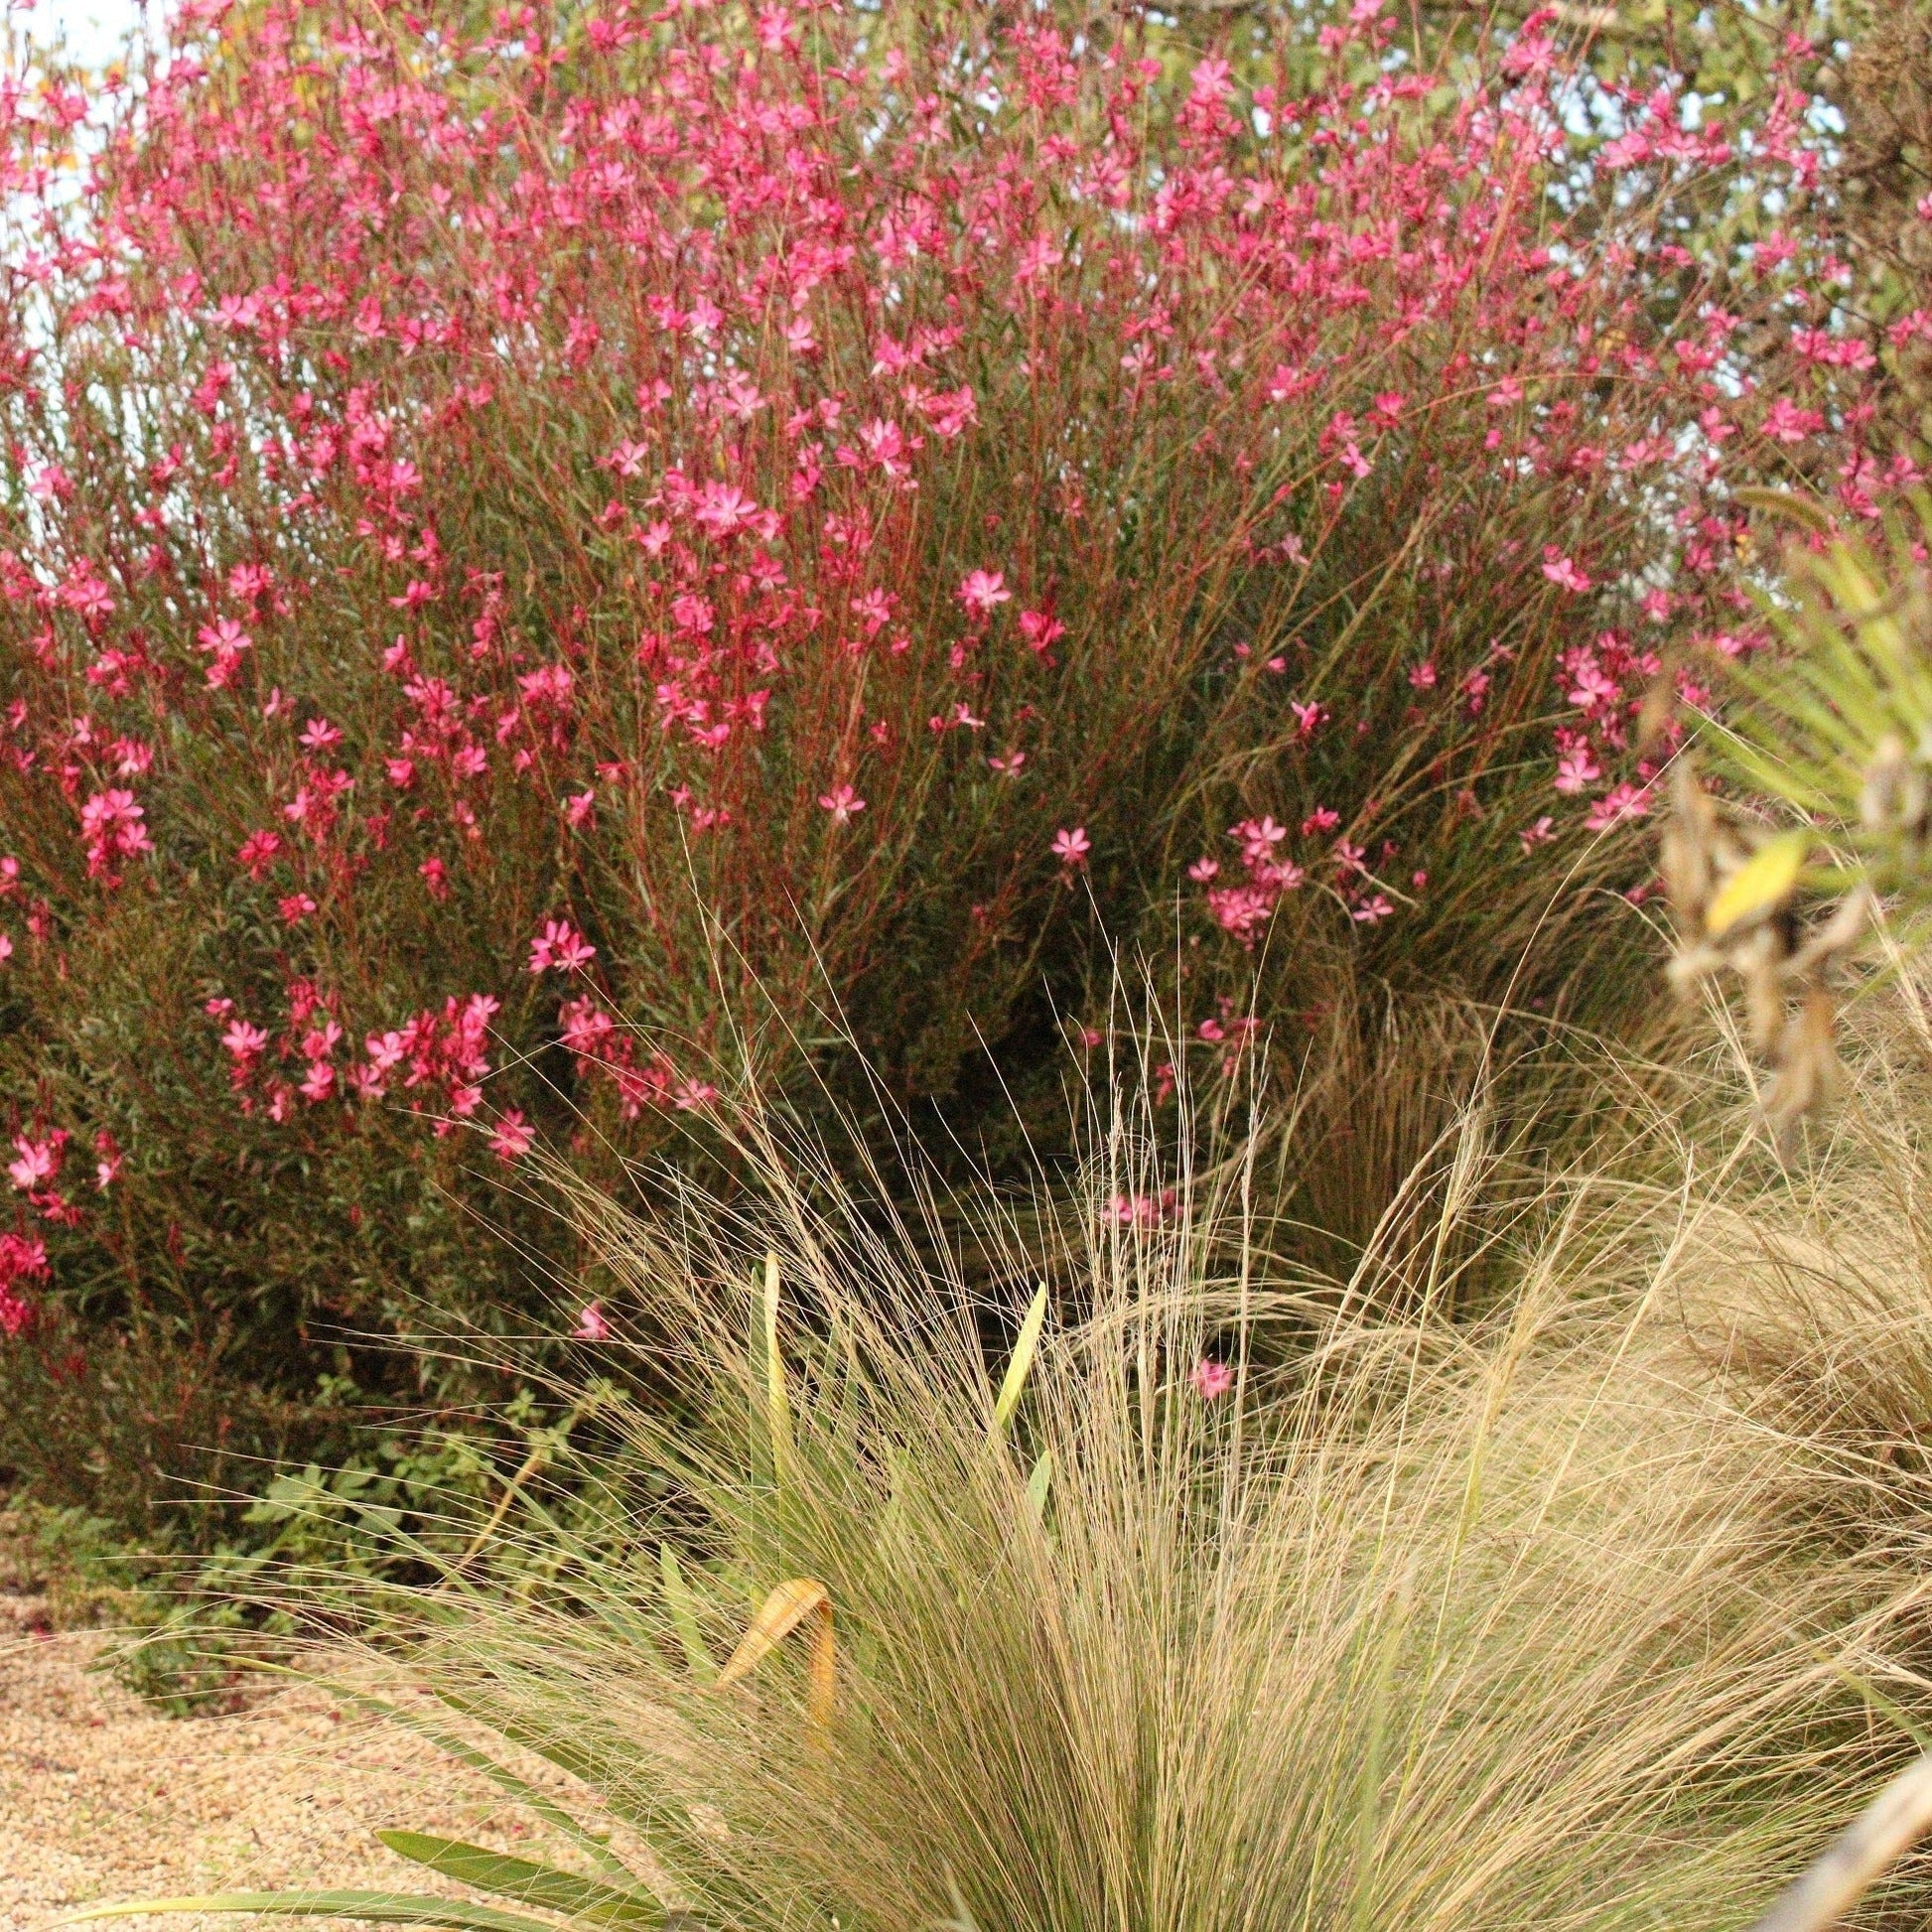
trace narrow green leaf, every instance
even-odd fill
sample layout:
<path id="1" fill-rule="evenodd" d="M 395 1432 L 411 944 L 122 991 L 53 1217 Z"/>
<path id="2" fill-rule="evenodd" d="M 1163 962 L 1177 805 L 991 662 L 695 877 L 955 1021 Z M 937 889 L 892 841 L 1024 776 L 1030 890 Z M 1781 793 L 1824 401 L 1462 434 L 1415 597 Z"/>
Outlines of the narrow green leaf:
<path id="1" fill-rule="evenodd" d="M 711 1683 L 717 1675 L 717 1667 L 703 1640 L 693 1597 L 684 1581 L 677 1556 L 669 1544 L 659 1544 L 659 1564 L 663 1589 L 668 1611 L 692 1672 L 704 1683 Z"/>
<path id="2" fill-rule="evenodd" d="M 459 1841 L 399 1830 L 381 1830 L 375 1836 L 389 1851 L 464 1884 L 539 1908 L 602 1923 L 654 1924 L 662 1915 L 660 1906 L 646 1893 L 613 1887 L 557 1868 Z"/>
<path id="3" fill-rule="evenodd" d="M 460 1900 L 417 1895 L 347 1889 L 307 1891 L 245 1892 L 136 1900 L 89 1907 L 59 1922 L 65 1924 L 150 1913 L 230 1913 L 270 1916 L 357 1919 L 376 1923 L 454 1928 L 454 1932 L 557 1932 L 549 1922 Z"/>
<path id="4" fill-rule="evenodd" d="M 577 1845 L 611 1878 L 627 1883 L 633 1875 L 592 1832 L 540 1790 L 468 1741 L 396 1704 L 297 1669 L 263 1662 L 253 1666 L 263 1672 L 316 1686 L 348 1706 L 381 1717 L 425 1738 L 454 1759 L 474 1769 Z M 439 1701 L 469 1717 L 473 1713 L 453 1696 L 439 1693 Z"/>
<path id="5" fill-rule="evenodd" d="M 1047 1307 L 1047 1292 L 1043 1282 L 1038 1287 L 1022 1326 L 995 1404 L 993 1421 L 996 1434 L 1003 1434 L 1020 1402 L 1035 1356 Z"/>
<path id="6" fill-rule="evenodd" d="M 1042 1521 L 1049 1491 L 1052 1472 L 1052 1452 L 1049 1449 L 1040 1454 L 1029 1476 L 1026 1489 L 1029 1505 L 1036 1521 Z"/>

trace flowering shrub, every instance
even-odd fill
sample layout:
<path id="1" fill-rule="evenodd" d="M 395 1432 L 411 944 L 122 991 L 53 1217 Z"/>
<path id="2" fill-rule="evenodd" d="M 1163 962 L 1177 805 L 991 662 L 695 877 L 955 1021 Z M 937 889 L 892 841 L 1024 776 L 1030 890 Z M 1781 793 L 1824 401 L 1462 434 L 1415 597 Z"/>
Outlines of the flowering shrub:
<path id="1" fill-rule="evenodd" d="M 1565 66 L 1540 15 L 1486 69 L 1417 74 L 1368 0 L 1270 82 L 1136 38 L 1072 47 L 1044 21 L 613 5 L 384 13 L 274 1 L 183 10 L 168 61 L 93 104 L 56 71 L 5 83 L 8 304 L 0 335 L 1 1001 L 19 1225 L 0 1263 L 0 1323 L 17 1342 L 38 1300 L 178 1322 L 246 1381 L 299 1385 L 321 1338 L 453 1312 L 510 1322 L 518 1266 L 477 1219 L 484 1202 L 546 1266 L 568 1265 L 548 1220 L 496 1188 L 543 1130 L 596 1171 L 703 1117 L 724 1065 L 796 1075 L 837 1011 L 900 1095 L 946 1097 L 981 1042 L 1038 1060 L 1047 999 L 1076 1010 L 1106 939 L 1183 930 L 1181 994 L 1211 1067 L 1269 1012 L 1319 1005 L 1322 971 L 1499 989 L 1554 892 L 1561 934 L 1600 904 L 1557 882 L 1636 879 L 1611 832 L 1649 809 L 1634 714 L 1680 636 L 1745 647 L 1734 482 L 1839 435 L 1870 358 L 1797 288 L 1816 251 L 1785 239 L 1727 283 L 1670 236 L 1675 186 L 1738 164 L 1727 134 L 1633 92 L 1600 164 L 1630 188 L 1563 219 Z M 1757 175 L 1812 173 L 1794 94 L 1769 94 L 1746 159 Z M 1771 399 L 1733 339 L 1769 318 L 1817 387 Z"/>

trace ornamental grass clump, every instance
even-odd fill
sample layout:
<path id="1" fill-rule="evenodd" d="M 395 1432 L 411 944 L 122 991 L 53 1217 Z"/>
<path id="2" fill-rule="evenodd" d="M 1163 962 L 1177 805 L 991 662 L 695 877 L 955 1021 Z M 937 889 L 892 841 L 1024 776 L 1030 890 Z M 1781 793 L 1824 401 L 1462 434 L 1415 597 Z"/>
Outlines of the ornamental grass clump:
<path id="1" fill-rule="evenodd" d="M 441 1736 L 539 1811 L 553 1863 L 393 1829 L 383 1843 L 446 1883 L 388 1894 L 222 1894 L 168 1908 L 345 1917 L 510 1932 L 572 1920 L 693 1926 L 1318 1928 L 1738 1927 L 1909 1750 L 1913 1578 L 1880 1554 L 1804 1530 L 1847 1475 L 1727 1401 L 1673 1314 L 1697 1185 L 1644 1190 L 1582 1173 L 1518 1215 L 1506 1236 L 1520 1293 L 1487 1324 L 1360 1320 L 1368 1280 L 1337 1309 L 1272 1265 L 1242 1153 L 1194 1168 L 1156 1161 L 1147 1118 L 1103 1137 L 1085 1205 L 1023 1241 L 997 1200 L 948 1203 L 1007 1287 L 990 1306 L 943 1257 L 947 1244 L 840 1196 L 833 1175 L 791 1157 L 730 1204 L 686 1186 L 672 1213 L 634 1221 L 583 1190 L 577 1208 L 610 1273 L 602 1359 L 621 1360 L 629 1322 L 679 1339 L 647 1362 L 676 1386 L 675 1410 L 630 1408 L 620 1458 L 631 1499 L 585 1545 L 542 1531 L 549 1581 L 506 1595 L 432 1590 L 393 1625 L 393 1647 L 345 1668 L 353 1702 Z M 1291 1368 L 1263 1371 L 1254 1342 L 1282 1322 L 1304 1331 Z M 1482 1198 L 1489 1157 L 1467 1121 L 1466 1198 Z M 524 1752 L 566 1775 L 571 1795 L 518 1782 Z"/>

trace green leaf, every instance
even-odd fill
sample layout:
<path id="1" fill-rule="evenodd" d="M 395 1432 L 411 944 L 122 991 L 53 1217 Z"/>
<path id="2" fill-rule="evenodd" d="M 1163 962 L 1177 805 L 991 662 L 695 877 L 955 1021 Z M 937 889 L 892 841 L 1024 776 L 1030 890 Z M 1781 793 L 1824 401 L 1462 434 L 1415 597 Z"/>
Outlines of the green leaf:
<path id="1" fill-rule="evenodd" d="M 425 1738 L 450 1756 L 476 1770 L 572 1841 L 613 1879 L 627 1883 L 633 1875 L 587 1828 L 544 1793 L 481 1749 L 404 1707 L 306 1672 L 262 1660 L 251 1667 L 265 1673 L 318 1687 L 351 1708 L 379 1716 Z M 439 1700 L 468 1716 L 473 1714 L 446 1695 Z"/>
<path id="2" fill-rule="evenodd" d="M 666 1605 L 691 1670 L 702 1682 L 709 1683 L 717 1676 L 717 1667 L 704 1642 L 697 1617 L 694 1599 L 684 1580 L 676 1554 L 668 1544 L 659 1544 L 659 1565 Z"/>
<path id="3" fill-rule="evenodd" d="M 556 1868 L 463 1842 L 399 1830 L 381 1830 L 375 1836 L 389 1850 L 461 1883 L 542 1909 L 602 1923 L 654 1924 L 663 1915 L 657 1902 L 647 1894 L 608 1885 Z"/>
<path id="4" fill-rule="evenodd" d="M 996 1434 L 1003 1434 L 1020 1402 L 1035 1356 L 1047 1306 L 1047 1292 L 1043 1283 L 1038 1287 L 1020 1331 L 1015 1348 L 995 1404 L 993 1423 Z"/>
<path id="5" fill-rule="evenodd" d="M 226 1913 L 296 1917 L 345 1918 L 388 1924 L 454 1928 L 454 1932 L 556 1932 L 556 1927 L 545 1921 L 456 1899 L 365 1890 L 293 1890 L 281 1892 L 241 1892 L 129 1901 L 91 1907 L 59 1922 L 68 1923 L 151 1913 Z"/>
<path id="6" fill-rule="evenodd" d="M 1048 1449 L 1040 1454 L 1029 1476 L 1026 1489 L 1029 1505 L 1036 1521 L 1042 1521 L 1049 1491 L 1053 1464 L 1052 1450 Z"/>

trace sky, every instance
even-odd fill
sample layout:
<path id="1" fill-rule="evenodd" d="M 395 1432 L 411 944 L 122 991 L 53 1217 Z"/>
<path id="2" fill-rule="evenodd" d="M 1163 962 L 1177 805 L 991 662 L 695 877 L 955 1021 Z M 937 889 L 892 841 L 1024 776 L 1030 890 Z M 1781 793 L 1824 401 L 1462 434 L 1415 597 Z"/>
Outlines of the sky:
<path id="1" fill-rule="evenodd" d="M 17 0 L 9 0 L 0 6 L 0 14 L 10 18 L 13 25 L 35 40 L 51 39 L 64 30 L 71 53 L 91 66 L 103 66 L 117 57 L 128 33 L 139 24 L 143 12 L 137 0 L 39 0 L 30 9 Z"/>

